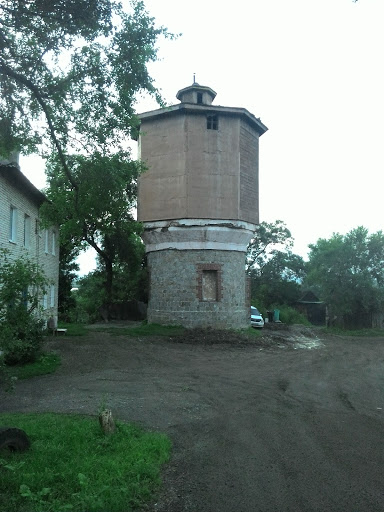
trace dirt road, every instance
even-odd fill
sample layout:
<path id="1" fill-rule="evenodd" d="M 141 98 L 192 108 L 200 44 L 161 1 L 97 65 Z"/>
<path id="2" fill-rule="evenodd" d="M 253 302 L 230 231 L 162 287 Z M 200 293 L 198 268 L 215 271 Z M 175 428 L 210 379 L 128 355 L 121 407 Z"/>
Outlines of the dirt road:
<path id="1" fill-rule="evenodd" d="M 325 337 L 298 329 L 288 331 L 265 331 L 261 343 L 229 343 L 209 344 L 212 339 L 196 343 L 180 343 L 162 338 L 135 339 L 95 332 L 86 337 L 50 339 L 49 346 L 61 354 L 63 364 L 55 375 L 41 377 L 18 383 L 14 394 L 0 394 L 0 411 L 48 411 L 96 414 L 101 401 L 106 400 L 117 418 L 138 422 L 147 427 L 164 431 L 170 435 L 174 443 L 173 458 L 164 471 L 164 492 L 148 510 L 170 512 L 384 512 L 384 338 Z"/>

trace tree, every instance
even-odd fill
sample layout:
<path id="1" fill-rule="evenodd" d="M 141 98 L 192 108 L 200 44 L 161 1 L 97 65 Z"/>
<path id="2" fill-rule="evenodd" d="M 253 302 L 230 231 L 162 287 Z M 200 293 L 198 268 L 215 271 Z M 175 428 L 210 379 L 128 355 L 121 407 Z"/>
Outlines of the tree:
<path id="1" fill-rule="evenodd" d="M 257 228 L 254 237 L 248 247 L 247 260 L 247 271 L 251 279 L 251 298 L 261 307 L 268 308 L 273 305 L 282 304 L 292 305 L 298 300 L 301 289 L 301 282 L 305 274 L 305 263 L 301 257 L 292 253 L 293 237 L 283 221 L 278 220 L 273 223 L 262 222 Z"/>
<path id="2" fill-rule="evenodd" d="M 277 251 L 286 251 L 291 249 L 294 241 L 292 237 L 291 233 L 283 221 L 277 220 L 272 223 L 263 222 L 258 225 L 256 229 L 253 237 L 247 248 L 246 265 L 247 272 L 254 268 L 262 269 L 264 266 Z"/>
<path id="3" fill-rule="evenodd" d="M 60 244 L 59 279 L 58 308 L 59 317 L 66 322 L 70 320 L 69 314 L 71 310 L 75 308 L 76 303 L 71 291 L 73 286 L 73 282 L 77 276 L 76 272 L 80 269 L 76 259 L 79 254 L 79 249 L 69 241 L 62 238 L 60 240 Z"/>
<path id="4" fill-rule="evenodd" d="M 370 314 L 382 311 L 384 303 L 384 233 L 379 231 L 370 235 L 366 228 L 360 226 L 344 235 L 335 232 L 330 239 L 320 239 L 314 244 L 310 245 L 307 282 L 315 287 L 321 298 L 327 302 L 332 311 L 332 315 L 342 319 L 345 325 L 360 326 L 364 321 L 369 323 Z"/>
<path id="5" fill-rule="evenodd" d="M 153 19 L 147 14 L 142 1 L 132 1 L 130 15 L 124 12 L 119 3 L 108 0 L 5 0 L 0 4 L 0 113 L 1 123 L 0 154 L 8 154 L 11 150 L 35 151 L 44 143 L 53 145 L 68 181 L 76 193 L 77 183 L 67 159 L 68 153 L 71 149 L 78 153 L 80 149 L 86 154 L 93 154 L 96 150 L 107 156 L 121 150 L 125 154 L 127 137 L 135 127 L 134 106 L 137 94 L 144 91 L 160 98 L 147 69 L 147 63 L 157 59 L 156 42 L 161 35 L 169 36 L 164 27 L 156 28 Z"/>
<path id="6" fill-rule="evenodd" d="M 72 174 L 78 184 L 77 194 L 74 194 L 72 187 L 67 183 L 64 172 L 57 157 L 50 158 L 47 168 L 49 187 L 46 193 L 50 201 L 42 205 L 42 214 L 52 223 L 61 224 L 60 236 L 62 240 L 68 241 L 76 247 L 80 247 L 86 243 L 95 249 L 100 259 L 105 276 L 104 283 L 106 294 L 105 298 L 108 305 L 112 301 L 114 266 L 118 259 L 126 262 L 135 260 L 130 255 L 130 250 L 133 246 L 132 240 L 134 236 L 141 232 L 141 225 L 133 220 L 132 210 L 136 203 L 136 193 L 137 177 L 140 167 L 138 163 L 123 159 L 119 154 L 106 157 L 98 154 L 91 157 L 73 156 L 69 159 Z"/>
<path id="7" fill-rule="evenodd" d="M 50 156 L 47 169 L 50 188 L 46 193 L 52 202 L 43 209 L 46 221 L 62 223 L 61 238 L 82 247 L 87 243 L 95 249 L 104 264 L 106 275 L 107 300 L 111 301 L 114 256 L 123 252 L 124 238 L 141 229 L 133 221 L 131 210 L 134 205 L 139 165 L 131 161 L 128 138 L 138 128 L 134 108 L 138 93 L 146 92 L 162 100 L 147 70 L 147 64 L 157 58 L 157 42 L 160 36 L 172 37 L 164 27 L 157 28 L 140 1 L 132 1 L 130 13 L 124 12 L 120 4 L 110 0 L 5 0 L 0 6 L 0 154 L 8 155 L 12 150 L 39 151 Z"/>

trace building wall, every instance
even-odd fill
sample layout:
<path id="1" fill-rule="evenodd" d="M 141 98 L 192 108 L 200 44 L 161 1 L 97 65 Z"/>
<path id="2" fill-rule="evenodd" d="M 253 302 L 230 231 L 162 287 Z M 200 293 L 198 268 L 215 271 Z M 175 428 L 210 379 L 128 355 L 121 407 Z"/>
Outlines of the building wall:
<path id="1" fill-rule="evenodd" d="M 57 323 L 58 289 L 59 249 L 58 228 L 40 229 L 39 216 L 39 206 L 27 192 L 23 192 L 8 182 L 5 178 L 0 175 L 0 248 L 9 250 L 9 258 L 28 258 L 40 266 L 51 283 L 44 299 L 43 295 L 40 299 L 43 310 L 40 314 L 45 318 L 53 317 Z M 14 239 L 11 241 L 11 207 L 16 208 Z M 29 237 L 28 234 L 28 222 L 29 224 Z M 8 172 L 13 172 L 11 168 Z"/>
<path id="2" fill-rule="evenodd" d="M 200 250 L 180 251 L 170 249 L 161 251 L 152 252 L 148 254 L 149 273 L 157 278 L 151 279 L 150 298 L 150 306 L 148 310 L 148 322 L 173 325 L 182 325 L 188 327 L 239 328 L 245 328 L 249 326 L 250 307 L 245 272 L 245 253 L 237 251 Z"/>
<path id="3" fill-rule="evenodd" d="M 139 183 L 138 219 L 143 222 L 184 218 L 195 218 L 241 220 L 250 223 L 257 224 L 259 219 L 258 210 L 258 133 L 250 124 L 233 115 L 221 115 L 219 110 L 211 113 L 217 116 L 218 129 L 207 129 L 207 116 L 210 112 L 202 111 L 185 113 L 181 111 L 169 116 L 157 116 L 142 120 L 139 152 L 148 169 L 140 176 Z"/>

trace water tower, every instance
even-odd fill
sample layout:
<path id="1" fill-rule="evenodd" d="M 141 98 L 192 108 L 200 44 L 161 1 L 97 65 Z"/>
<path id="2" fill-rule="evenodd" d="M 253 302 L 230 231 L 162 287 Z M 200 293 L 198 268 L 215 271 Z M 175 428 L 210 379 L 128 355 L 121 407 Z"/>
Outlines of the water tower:
<path id="1" fill-rule="evenodd" d="M 179 104 L 140 114 L 139 156 L 148 169 L 140 176 L 138 192 L 138 219 L 144 226 L 143 237 L 147 252 L 150 282 L 150 294 L 148 308 L 148 322 L 153 323 L 183 325 L 187 327 L 241 328 L 249 326 L 249 300 L 245 266 L 246 248 L 259 221 L 259 183 L 258 179 L 259 137 L 268 129 L 261 121 L 244 108 L 227 107 L 212 105 L 216 94 L 211 88 L 194 83 L 176 93 Z"/>

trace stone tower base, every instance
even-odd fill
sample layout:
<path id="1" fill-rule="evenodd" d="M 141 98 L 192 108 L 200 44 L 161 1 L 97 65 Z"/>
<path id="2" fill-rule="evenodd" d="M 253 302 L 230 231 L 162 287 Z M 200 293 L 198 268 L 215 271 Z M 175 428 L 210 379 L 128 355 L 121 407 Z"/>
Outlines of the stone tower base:
<path id="1" fill-rule="evenodd" d="M 189 328 L 198 327 L 208 327 L 224 329 L 229 328 L 247 328 L 250 324 L 250 314 L 247 281 L 245 271 L 245 252 L 240 251 L 206 250 L 186 250 L 167 249 L 148 253 L 148 264 L 150 275 L 150 295 L 148 309 L 148 322 L 166 325 L 182 325 Z"/>

